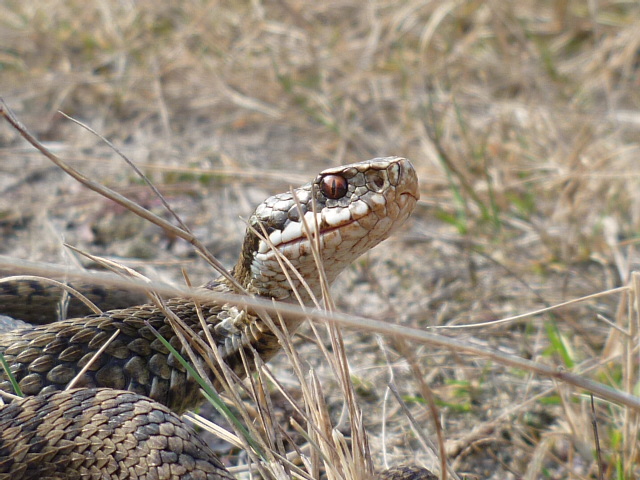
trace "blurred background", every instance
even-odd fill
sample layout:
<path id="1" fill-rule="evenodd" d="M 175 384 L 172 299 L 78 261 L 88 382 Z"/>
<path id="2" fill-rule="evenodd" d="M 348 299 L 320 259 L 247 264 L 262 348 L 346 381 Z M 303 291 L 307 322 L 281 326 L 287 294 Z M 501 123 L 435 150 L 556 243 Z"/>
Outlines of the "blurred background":
<path id="1" fill-rule="evenodd" d="M 421 328 L 473 324 L 531 311 L 626 284 L 638 261 L 636 247 L 640 222 L 640 5 L 634 1 L 540 1 L 456 0 L 356 1 L 255 0 L 244 2 L 189 1 L 179 2 L 124 1 L 4 0 L 0 5 L 0 95 L 38 139 L 81 171 L 168 218 L 157 199 L 127 165 L 103 141 L 57 113 L 62 111 L 102 134 L 151 178 L 183 219 L 225 265 L 234 265 L 247 218 L 261 199 L 312 179 L 322 168 L 392 154 L 410 158 L 419 172 L 422 200 L 407 227 L 360 260 L 339 278 L 334 300 L 342 311 Z M 559 389 L 547 378 L 420 345 L 414 351 L 438 402 L 450 463 L 465 478 L 598 478 L 588 399 L 572 386 Z M 0 255 L 74 265 L 63 241 L 95 254 L 118 258 L 156 278 L 180 283 L 180 267 L 188 267 L 194 284 L 206 281 L 213 273 L 191 248 L 73 182 L 28 145 L 5 122 L 0 124 Z M 568 369 L 622 390 L 637 388 L 637 363 L 624 364 L 621 349 L 637 346 L 637 330 L 625 296 L 616 292 L 555 311 L 499 325 L 439 332 L 519 357 Z M 428 437 L 435 431 L 405 359 L 392 344 L 362 332 L 348 331 L 352 375 L 365 410 L 375 462 L 436 464 L 398 405 L 385 394 L 391 364 L 404 399 Z M 638 476 L 637 415 L 601 401 L 596 406 L 605 479 Z M 299 339 L 311 366 L 323 370 L 316 346 Z M 341 400 L 331 396 L 332 380 L 327 373 L 325 392 L 339 417 Z"/>

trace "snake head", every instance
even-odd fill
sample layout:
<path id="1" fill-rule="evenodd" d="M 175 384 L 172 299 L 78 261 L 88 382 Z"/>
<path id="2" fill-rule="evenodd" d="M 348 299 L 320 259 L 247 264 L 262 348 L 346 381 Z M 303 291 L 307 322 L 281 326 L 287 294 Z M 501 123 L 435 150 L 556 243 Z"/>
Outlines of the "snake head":
<path id="1" fill-rule="evenodd" d="M 312 182 L 292 190 L 270 197 L 258 206 L 250 218 L 241 257 L 233 273 L 248 291 L 255 294 L 282 300 L 289 298 L 296 288 L 305 303 L 321 292 L 318 262 L 322 264 L 327 279 L 330 284 L 339 273 L 361 255 L 385 239 L 406 220 L 413 210 L 419 197 L 417 175 L 410 161 L 399 157 L 385 157 L 323 170 Z M 312 243 L 317 247 L 318 258 L 314 258 Z M 301 288 L 304 280 L 310 290 Z"/>

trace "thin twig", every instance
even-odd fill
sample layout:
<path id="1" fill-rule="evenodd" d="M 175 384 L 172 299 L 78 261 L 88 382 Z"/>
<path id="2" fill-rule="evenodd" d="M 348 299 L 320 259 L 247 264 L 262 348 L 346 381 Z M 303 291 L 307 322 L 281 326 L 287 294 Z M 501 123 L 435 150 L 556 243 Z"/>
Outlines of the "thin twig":
<path id="1" fill-rule="evenodd" d="M 417 363 L 415 357 L 404 340 L 399 339 L 395 342 L 399 351 L 407 361 L 411 368 L 414 377 L 418 383 L 422 396 L 427 403 L 436 432 L 438 443 L 441 476 L 442 480 L 446 480 L 450 472 L 454 479 L 459 480 L 457 476 L 447 463 L 447 459 L 444 438 L 443 428 L 440 419 L 440 415 L 432 391 L 424 380 L 424 376 Z M 412 417 L 401 400 L 398 393 L 394 388 L 392 390 L 410 420 Z M 419 435 L 423 433 L 416 428 Z"/>
<path id="2" fill-rule="evenodd" d="M 601 450 L 598 430 L 597 419 L 595 410 L 594 401 L 593 395 L 590 395 L 590 401 L 592 421 L 592 426 L 594 434 L 594 439 L 596 450 L 596 459 L 598 466 L 598 470 L 599 474 L 598 476 L 599 480 L 604 480 L 603 465 L 601 455 Z"/>
<path id="3" fill-rule="evenodd" d="M 17 118 L 1 97 L 0 99 L 0 114 L 17 130 L 20 135 L 52 162 L 70 176 L 86 187 L 115 202 L 137 215 L 164 229 L 168 232 L 191 243 L 221 275 L 225 277 L 238 292 L 244 292 L 243 288 L 239 283 L 191 232 L 175 226 L 152 212 L 133 202 L 122 195 L 92 180 L 69 165 L 39 142 Z"/>
<path id="4" fill-rule="evenodd" d="M 87 306 L 91 310 L 98 315 L 103 311 L 99 308 L 85 296 L 71 286 L 59 281 L 40 276 L 26 275 L 18 275 L 16 276 L 5 277 L 0 279 L 0 283 L 8 282 L 33 281 L 39 284 L 49 284 L 59 288 L 67 292 L 75 297 Z"/>
<path id="5" fill-rule="evenodd" d="M 192 297 L 207 301 L 214 301 L 255 309 L 263 309 L 271 314 L 294 318 L 308 318 L 318 323 L 334 322 L 345 327 L 376 332 L 386 335 L 406 339 L 410 341 L 447 349 L 456 352 L 473 355 L 511 367 L 523 369 L 539 375 L 546 376 L 588 391 L 603 399 L 628 407 L 640 413 L 640 397 L 608 386 L 557 367 L 551 366 L 468 343 L 461 340 L 427 332 L 403 325 L 336 312 L 329 313 L 319 309 L 303 308 L 292 304 L 272 301 L 249 296 L 198 289 L 193 290 L 159 286 L 153 290 L 161 294 Z M 56 271 L 71 278 L 91 279 L 99 278 L 107 284 L 122 285 L 148 292 L 149 285 L 131 280 L 117 279 L 110 279 L 104 275 L 73 272 L 68 272 L 61 268 L 50 267 L 44 268 L 33 262 L 21 262 L 21 268 L 31 273 L 40 274 Z M 0 269 L 15 266 L 16 262 L 0 255 Z"/>
<path id="6" fill-rule="evenodd" d="M 185 232 L 192 234 L 191 230 L 188 227 L 176 213 L 172 208 L 158 189 L 149 179 L 124 153 L 105 137 L 87 125 L 59 110 L 58 113 L 74 123 L 85 129 L 97 137 L 101 140 L 127 163 L 134 171 L 147 185 L 161 202 L 166 210 L 171 214 Z"/>
<path id="7" fill-rule="evenodd" d="M 112 335 L 96 352 L 87 363 L 78 373 L 68 384 L 64 390 L 69 390 L 73 388 L 78 381 L 82 376 L 91 366 L 99 357 L 114 340 L 120 334 L 121 330 L 116 330 Z"/>

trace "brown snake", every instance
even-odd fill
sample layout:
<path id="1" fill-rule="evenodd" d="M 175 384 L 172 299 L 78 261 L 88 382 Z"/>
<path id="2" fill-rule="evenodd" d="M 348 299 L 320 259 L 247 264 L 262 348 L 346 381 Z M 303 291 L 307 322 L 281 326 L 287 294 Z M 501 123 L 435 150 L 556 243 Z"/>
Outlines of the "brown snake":
<path id="1" fill-rule="evenodd" d="M 154 328 L 188 359 L 185 349 L 162 308 L 148 303 L 60 321 L 19 328 L 0 335 L 0 349 L 23 393 L 32 396 L 14 402 L 0 409 L 0 479 L 55 478 L 136 478 L 233 479 L 213 453 L 177 415 L 202 403 L 198 384 L 153 333 Z M 409 160 L 390 156 L 325 170 L 312 182 L 287 193 L 272 196 L 259 205 L 250 218 L 239 260 L 230 275 L 251 295 L 284 301 L 309 303 L 322 294 L 310 241 L 316 241 L 321 253 L 324 271 L 329 283 L 356 258 L 386 238 L 409 217 L 419 197 L 417 177 Z M 279 341 L 261 318 L 253 311 L 213 301 L 199 303 L 207 326 L 225 363 L 241 377 L 247 374 L 241 357 L 257 354 L 266 362 L 280 349 Z M 32 309 L 35 313 L 41 288 L 0 284 L 1 313 L 26 316 Z M 205 337 L 195 302 L 189 298 L 172 298 L 165 305 L 198 336 Z M 75 382 L 75 390 L 62 391 L 116 331 L 120 333 Z M 222 277 L 200 288 L 221 292 L 237 292 L 231 281 Z M 412 466 L 385 472 L 386 479 L 403 478 L 420 470 Z M 284 316 L 287 331 L 294 332 L 302 320 Z M 0 375 L 0 390 L 13 392 L 7 375 Z M 202 367 L 215 384 L 215 375 L 202 363 Z M 10 308 L 18 296 L 24 308 Z M 38 323 L 43 323 L 43 315 L 35 314 Z"/>

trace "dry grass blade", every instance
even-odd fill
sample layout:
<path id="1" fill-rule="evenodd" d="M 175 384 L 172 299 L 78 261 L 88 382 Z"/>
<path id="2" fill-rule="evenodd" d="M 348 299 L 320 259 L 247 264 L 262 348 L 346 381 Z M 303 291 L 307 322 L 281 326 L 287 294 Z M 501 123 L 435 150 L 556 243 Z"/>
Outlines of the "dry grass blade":
<path id="1" fill-rule="evenodd" d="M 92 311 L 97 314 L 103 313 L 100 309 L 84 295 L 72 287 L 62 282 L 52 279 L 40 276 L 24 275 L 15 275 L 17 276 L 4 277 L 0 279 L 0 283 L 7 283 L 25 281 L 32 281 L 41 284 L 49 284 L 57 287 L 78 299 Z"/>
<path id="2" fill-rule="evenodd" d="M 117 337 L 120 333 L 120 330 L 116 330 L 107 340 L 95 353 L 91 358 L 80 370 L 77 374 L 68 384 L 64 390 L 69 390 L 74 388 L 75 384 L 79 381 L 89 368 L 98 360 L 100 356 L 109 346 Z"/>
<path id="3" fill-rule="evenodd" d="M 229 443 L 237 448 L 245 448 L 245 443 L 236 435 L 228 431 L 219 425 L 200 415 L 193 412 L 187 412 L 182 416 L 191 422 L 207 431 L 211 432 L 218 438 Z"/>
<path id="4" fill-rule="evenodd" d="M 511 316 L 506 318 L 484 322 L 460 325 L 456 325 L 436 326 L 431 328 L 438 330 L 460 329 L 484 327 L 492 326 L 512 322 L 526 318 L 536 316 L 548 312 L 553 311 L 582 302 L 592 299 L 624 292 L 628 291 L 631 288 L 628 286 L 621 287 L 615 288 L 578 298 L 574 299 L 558 304 L 533 311 Z"/>
<path id="5" fill-rule="evenodd" d="M 236 287 L 239 292 L 243 291 L 242 286 L 229 273 L 219 261 L 213 257 L 199 240 L 191 233 L 173 225 L 152 212 L 131 201 L 120 194 L 87 177 L 69 165 L 48 149 L 32 135 L 24 125 L 19 121 L 8 107 L 2 98 L 0 98 L 0 113 L 20 135 L 57 166 L 84 186 L 117 203 L 139 216 L 162 228 L 168 232 L 191 243 L 196 249 L 220 274 L 226 278 Z"/>
<path id="6" fill-rule="evenodd" d="M 97 137 L 106 144 L 124 160 L 127 164 L 147 185 L 153 192 L 156 197 L 161 201 L 163 206 L 179 224 L 181 229 L 188 233 L 189 235 L 193 235 L 189 228 L 175 212 L 158 189 L 140 169 L 110 141 L 84 123 L 64 113 L 59 111 L 62 116 L 85 129 Z"/>
<path id="7" fill-rule="evenodd" d="M 447 463 L 446 456 L 446 452 L 443 429 L 441 424 L 439 410 L 436 405 L 434 396 L 431 390 L 424 381 L 424 376 L 419 367 L 414 356 L 404 341 L 396 340 L 399 350 L 409 363 L 414 377 L 418 383 L 422 396 L 427 403 L 430 412 L 431 418 L 435 428 L 440 460 L 440 469 L 443 480 L 447 480 L 449 473 L 454 479 L 459 480 L 459 477 L 455 474 Z M 397 390 L 393 387 L 392 391 L 401 405 L 411 420 L 410 414 L 399 397 Z M 412 425 L 417 432 L 420 432 L 420 428 L 416 428 L 416 421 L 411 421 Z"/>
<path id="8" fill-rule="evenodd" d="M 598 430 L 598 425 L 596 416 L 594 402 L 592 394 L 591 397 L 591 402 L 592 425 L 595 445 L 596 457 L 598 468 L 598 480 L 604 480 L 603 467 L 602 455 L 600 442 Z"/>
<path id="9" fill-rule="evenodd" d="M 13 401 L 19 400 L 24 397 L 22 397 L 18 395 L 12 394 L 4 391 L 0 391 L 0 397 L 3 397 L 1 398 Z"/>
<path id="10" fill-rule="evenodd" d="M 459 340 L 426 332 L 422 330 L 337 312 L 330 313 L 312 309 L 302 308 L 289 304 L 279 303 L 275 305 L 271 302 L 245 296 L 212 292 L 193 291 L 162 286 L 156 286 L 153 290 L 163 295 L 184 296 L 203 299 L 210 299 L 239 306 L 260 309 L 272 313 L 279 312 L 283 315 L 306 318 L 324 324 L 328 322 L 355 329 L 365 329 L 393 337 L 403 338 L 410 341 L 471 355 L 493 361 L 506 366 L 522 369 L 537 375 L 546 376 L 588 391 L 603 399 L 628 407 L 636 411 L 640 411 L 640 398 L 632 394 L 609 387 L 603 384 L 561 369 Z M 20 269 L 38 274 L 50 274 L 57 272 L 72 279 L 93 280 L 100 283 L 138 288 L 142 291 L 147 291 L 150 285 L 123 279 L 117 280 L 100 275 L 66 271 L 50 266 L 44 267 L 26 262 L 18 262 L 0 256 L 0 268 L 10 270 L 20 264 Z"/>
<path id="11" fill-rule="evenodd" d="M 362 476 L 372 475 L 374 471 L 367 435 L 363 422 L 363 416 L 356 399 L 354 387 L 352 382 L 345 344 L 340 329 L 334 324 L 329 324 L 327 329 L 332 348 L 330 356 L 325 349 L 325 356 L 334 372 L 339 383 L 349 415 L 349 422 L 352 440 L 351 449 L 345 449 L 344 442 L 336 440 L 341 438 L 334 429 L 332 436 L 337 453 L 343 453 L 339 457 L 339 464 L 348 477 L 356 479 Z M 305 234 L 310 240 L 311 249 L 317 269 L 318 278 L 321 288 L 324 307 L 329 313 L 335 311 L 335 306 L 330 292 L 329 285 L 324 269 L 317 213 L 317 204 L 312 202 L 314 225 L 309 225 L 304 215 L 300 215 Z M 317 378 L 313 377 L 313 386 L 317 392 L 316 398 L 322 399 Z M 326 406 L 318 402 L 316 411 L 325 417 Z M 322 341 L 314 329 L 318 342 Z M 299 210 L 300 206 L 297 199 L 295 199 Z"/>
<path id="12" fill-rule="evenodd" d="M 640 343 L 640 273 L 634 272 L 631 276 L 632 295 L 629 296 L 628 320 L 627 327 L 629 334 L 623 344 L 623 374 L 625 390 L 629 392 L 636 392 L 640 383 L 640 365 L 638 365 L 638 350 Z M 640 429 L 640 410 L 626 409 L 624 422 L 625 456 L 626 462 L 625 471 L 632 473 L 640 447 L 637 440 Z"/>
<path id="13" fill-rule="evenodd" d="M 262 231 L 259 232 L 254 228 L 249 225 L 246 226 L 262 241 L 264 241 L 274 254 L 280 268 L 285 276 L 288 284 L 293 285 L 296 283 L 292 280 L 295 278 L 301 285 L 305 292 L 310 298 L 316 308 L 320 308 L 320 304 L 319 301 L 313 293 L 311 289 L 307 284 L 302 276 L 295 268 L 289 259 L 284 256 L 274 245 L 262 225 Z M 302 305 L 304 304 L 298 290 L 294 289 L 293 293 L 298 304 Z"/>

